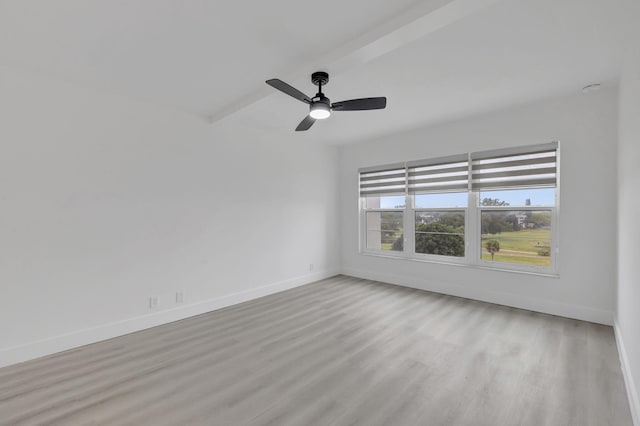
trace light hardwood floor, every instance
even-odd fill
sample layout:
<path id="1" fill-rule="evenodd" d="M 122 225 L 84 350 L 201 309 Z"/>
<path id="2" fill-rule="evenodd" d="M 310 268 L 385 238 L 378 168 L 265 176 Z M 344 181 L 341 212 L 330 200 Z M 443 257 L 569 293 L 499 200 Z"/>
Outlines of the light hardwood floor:
<path id="1" fill-rule="evenodd" d="M 631 425 L 631 420 L 612 329 L 605 326 L 343 276 L 339 276 L 207 314 L 13 366 L 0 369 L 0 424 L 13 425 L 31 424 L 232 425 L 576 425 Z"/>

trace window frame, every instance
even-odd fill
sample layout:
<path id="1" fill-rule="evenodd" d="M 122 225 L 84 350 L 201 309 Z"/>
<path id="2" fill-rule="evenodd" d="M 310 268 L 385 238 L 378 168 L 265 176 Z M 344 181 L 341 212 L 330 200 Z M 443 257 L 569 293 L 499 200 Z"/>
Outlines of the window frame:
<path id="1" fill-rule="evenodd" d="M 389 194 L 376 194 L 372 196 L 405 196 L 405 208 L 366 208 L 366 196 L 359 195 L 359 254 L 432 263 L 445 264 L 509 272 L 559 277 L 559 269 L 560 248 L 559 240 L 560 198 L 560 145 L 558 141 L 556 147 L 556 184 L 554 190 L 554 198 L 555 204 L 551 206 L 480 206 L 480 190 L 471 188 L 471 178 L 467 191 L 467 207 L 424 207 L 416 208 L 415 196 L 420 194 L 410 193 L 407 185 L 404 194 L 399 193 Z M 481 227 L 483 211 L 549 211 L 551 216 L 551 234 L 550 252 L 551 266 L 539 266 L 486 260 L 482 260 L 482 240 Z M 419 253 L 415 252 L 416 213 L 423 211 L 440 211 L 463 212 L 465 217 L 465 226 L 464 239 L 465 253 L 464 257 Z M 367 234 L 366 213 L 373 212 L 391 212 L 398 211 L 403 212 L 403 251 L 371 249 L 367 248 Z M 466 192 L 460 190 L 440 192 Z M 529 187 L 529 189 L 536 189 L 540 187 Z M 471 160 L 468 167 L 471 168 Z M 516 189 L 528 189 L 524 187 Z"/>
<path id="2" fill-rule="evenodd" d="M 475 248 L 474 258 L 477 265 L 486 268 L 554 275 L 558 275 L 558 257 L 559 251 L 557 230 L 558 214 L 558 197 L 559 191 L 557 186 L 554 192 L 555 206 L 480 206 L 480 191 L 472 191 L 474 200 L 470 200 L 473 204 L 475 224 L 477 241 L 474 242 Z M 487 211 L 549 211 L 551 214 L 551 234 L 550 251 L 551 266 L 539 266 L 487 260 L 482 259 L 482 212 Z"/>
<path id="3" fill-rule="evenodd" d="M 360 253 L 364 253 L 376 255 L 396 257 L 402 257 L 406 250 L 406 232 L 405 228 L 406 224 L 406 203 L 404 208 L 366 208 L 366 197 L 360 197 L 360 248 Z M 401 251 L 374 249 L 368 248 L 367 239 L 368 234 L 367 219 L 366 217 L 368 212 L 378 212 L 382 213 L 387 212 L 399 212 L 403 213 L 403 250 Z M 382 197 L 386 195 L 376 195 Z M 394 196 L 398 196 L 398 194 L 394 194 Z"/>
<path id="4" fill-rule="evenodd" d="M 411 211 L 411 247 L 411 253 L 414 258 L 429 261 L 435 261 L 440 263 L 445 262 L 460 264 L 466 264 L 469 260 L 469 249 L 468 228 L 469 220 L 468 207 L 441 207 L 415 208 L 415 195 L 409 195 L 412 208 Z M 415 217 L 417 212 L 424 212 L 422 211 L 461 212 L 464 214 L 465 227 L 464 238 L 464 255 L 463 257 L 424 253 L 419 253 L 415 251 L 416 223 Z"/>

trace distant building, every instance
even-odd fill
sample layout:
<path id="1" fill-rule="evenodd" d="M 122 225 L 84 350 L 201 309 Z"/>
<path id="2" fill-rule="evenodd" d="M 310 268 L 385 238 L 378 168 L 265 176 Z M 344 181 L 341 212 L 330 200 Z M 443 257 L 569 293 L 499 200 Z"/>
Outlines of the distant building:
<path id="1" fill-rule="evenodd" d="M 524 213 L 520 213 L 516 215 L 515 216 L 517 220 L 517 223 L 520 228 L 524 228 L 527 227 L 527 215 Z"/>
<path id="2" fill-rule="evenodd" d="M 422 224 L 429 224 L 440 220 L 436 217 L 432 215 L 420 215 L 419 218 L 419 222 Z"/>

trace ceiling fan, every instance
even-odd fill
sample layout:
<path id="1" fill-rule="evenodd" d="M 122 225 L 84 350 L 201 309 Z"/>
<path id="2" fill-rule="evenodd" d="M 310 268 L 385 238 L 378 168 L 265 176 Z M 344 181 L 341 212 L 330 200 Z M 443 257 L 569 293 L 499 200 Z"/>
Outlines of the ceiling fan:
<path id="1" fill-rule="evenodd" d="M 326 85 L 329 80 L 329 76 L 327 72 L 318 71 L 311 74 L 311 80 L 313 84 L 318 86 L 318 93 L 312 98 L 279 79 L 271 79 L 266 81 L 267 84 L 284 93 L 310 106 L 310 113 L 300 122 L 295 131 L 306 131 L 318 120 L 326 119 L 331 115 L 331 111 L 354 111 L 384 109 L 386 106 L 386 97 L 381 97 L 354 99 L 331 103 L 329 98 L 326 97 L 322 91 L 322 86 Z"/>

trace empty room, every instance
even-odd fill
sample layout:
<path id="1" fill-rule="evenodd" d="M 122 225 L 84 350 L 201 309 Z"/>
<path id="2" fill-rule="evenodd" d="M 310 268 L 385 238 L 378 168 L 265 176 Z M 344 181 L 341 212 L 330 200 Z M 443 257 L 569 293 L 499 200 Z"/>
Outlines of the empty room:
<path id="1" fill-rule="evenodd" d="M 640 0 L 354 0 L 241 2 L 226 0 L 0 0 L 0 425 L 285 425 L 640 426 Z"/>

